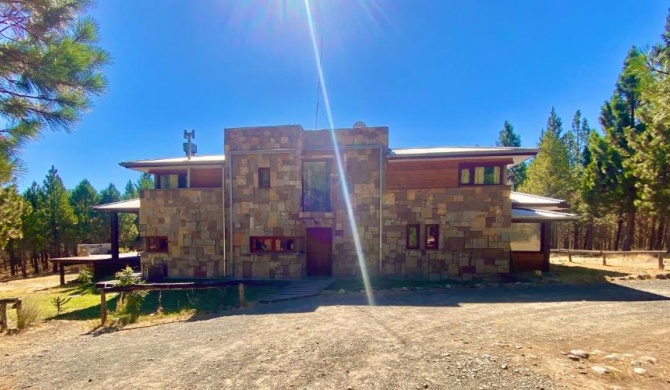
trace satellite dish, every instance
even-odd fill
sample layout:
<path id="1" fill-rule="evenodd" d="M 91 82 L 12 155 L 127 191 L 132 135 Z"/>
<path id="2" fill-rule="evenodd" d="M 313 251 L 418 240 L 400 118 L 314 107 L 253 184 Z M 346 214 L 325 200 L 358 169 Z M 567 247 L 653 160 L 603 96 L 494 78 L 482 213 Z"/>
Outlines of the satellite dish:
<path id="1" fill-rule="evenodd" d="M 353 124 L 353 128 L 354 128 L 358 129 L 367 128 L 366 124 L 362 121 L 357 121 Z"/>

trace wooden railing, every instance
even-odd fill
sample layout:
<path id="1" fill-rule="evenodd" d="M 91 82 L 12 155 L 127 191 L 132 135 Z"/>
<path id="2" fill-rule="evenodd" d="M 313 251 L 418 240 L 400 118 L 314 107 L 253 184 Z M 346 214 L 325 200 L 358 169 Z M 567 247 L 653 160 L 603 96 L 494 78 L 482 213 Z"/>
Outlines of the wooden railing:
<path id="1" fill-rule="evenodd" d="M 598 255 L 602 256 L 602 265 L 607 265 L 607 255 L 630 255 L 639 254 L 656 255 L 658 259 L 658 270 L 664 270 L 664 256 L 667 252 L 663 250 L 637 251 L 616 251 L 594 250 L 583 250 L 561 249 L 552 249 L 550 253 L 558 253 L 567 254 L 570 262 L 572 262 L 572 255 Z"/>
<path id="2" fill-rule="evenodd" d="M 189 290 L 219 288 L 238 285 L 239 302 L 242 307 L 246 304 L 245 295 L 245 284 L 252 285 L 260 284 L 262 283 L 249 280 L 239 281 L 241 280 L 228 280 L 226 281 L 200 282 L 161 283 L 148 283 L 122 286 L 104 287 L 98 289 L 101 297 L 101 324 L 104 325 L 107 319 L 107 310 L 106 293 L 111 293 L 115 292 L 119 293 L 137 291 L 148 291 Z"/>
<path id="3" fill-rule="evenodd" d="M 12 307 L 16 309 L 17 313 L 17 319 L 21 314 L 21 299 L 17 298 L 2 298 L 0 301 L 0 334 L 4 332 L 8 329 L 7 305 L 13 305 Z"/>

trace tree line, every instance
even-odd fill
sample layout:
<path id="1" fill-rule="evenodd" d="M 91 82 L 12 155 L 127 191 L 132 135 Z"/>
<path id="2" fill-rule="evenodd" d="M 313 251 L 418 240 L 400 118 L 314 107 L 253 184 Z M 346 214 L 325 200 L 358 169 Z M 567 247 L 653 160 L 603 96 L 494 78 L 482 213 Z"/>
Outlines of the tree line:
<path id="1" fill-rule="evenodd" d="M 538 141 L 540 152 L 531 162 L 514 168 L 511 173 L 514 188 L 522 192 L 567 200 L 580 218 L 578 222 L 554 224 L 552 231 L 552 247 L 607 250 L 656 249 L 670 249 L 670 229 L 668 217 L 670 202 L 670 18 L 669 14 L 661 42 L 644 51 L 637 47 L 632 47 L 624 60 L 623 68 L 616 82 L 612 96 L 602 105 L 599 119 L 600 129 L 592 129 L 580 111 L 576 112 L 568 130 L 564 130 L 562 121 L 553 108 Z M 498 145 L 520 146 L 520 139 L 507 121 L 499 134 Z"/>
<path id="2" fill-rule="evenodd" d="M 98 192 L 86 178 L 71 190 L 66 189 L 56 168 L 52 166 L 41 185 L 35 182 L 14 200 L 20 206 L 17 210 L 18 220 L 18 234 L 11 237 L 6 236 L 5 241 L 0 243 L 0 248 L 4 248 L 3 264 L 5 271 L 9 270 L 12 276 L 20 274 L 26 277 L 30 267 L 35 274 L 49 270 L 48 258 L 72 256 L 77 255 L 77 243 L 104 243 L 110 241 L 110 214 L 105 212 L 97 212 L 92 209 L 97 205 L 138 198 L 140 190 L 153 188 L 154 184 L 152 175 L 142 174 L 136 182 L 128 181 L 122 194 L 113 183 Z M 121 247 L 140 248 L 137 216 L 133 214 L 119 213 L 119 239 Z M 8 225 L 2 222 L 3 227 Z"/>

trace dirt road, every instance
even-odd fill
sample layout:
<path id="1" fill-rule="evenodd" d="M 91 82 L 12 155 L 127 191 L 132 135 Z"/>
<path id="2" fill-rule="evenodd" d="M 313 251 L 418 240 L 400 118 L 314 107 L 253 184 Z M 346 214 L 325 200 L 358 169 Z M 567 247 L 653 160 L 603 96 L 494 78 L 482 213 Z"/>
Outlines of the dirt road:
<path id="1" fill-rule="evenodd" d="M 655 389 L 670 388 L 670 280 L 654 280 L 592 285 L 510 285 L 475 288 L 449 288 L 414 291 L 394 291 L 377 294 L 377 307 L 366 306 L 364 294 L 339 294 L 271 305 L 262 305 L 228 315 L 106 333 L 87 333 L 83 324 L 46 324 L 40 329 L 15 336 L 0 336 L 0 388 L 191 388 L 250 388 L 363 389 L 390 388 L 543 389 L 564 388 L 608 389 Z M 579 362 L 570 359 L 563 353 L 573 349 L 587 350 L 592 356 Z M 597 374 L 592 366 L 608 366 L 609 373 Z M 642 375 L 634 373 L 631 362 L 647 371 Z"/>

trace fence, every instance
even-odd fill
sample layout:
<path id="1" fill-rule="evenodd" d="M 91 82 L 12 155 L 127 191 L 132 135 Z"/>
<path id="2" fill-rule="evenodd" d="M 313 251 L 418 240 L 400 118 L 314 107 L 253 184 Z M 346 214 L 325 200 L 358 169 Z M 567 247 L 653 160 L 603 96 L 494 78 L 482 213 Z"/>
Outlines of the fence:
<path id="1" fill-rule="evenodd" d="M 602 265 L 607 265 L 607 255 L 620 255 L 643 254 L 657 255 L 658 261 L 658 270 L 664 270 L 664 256 L 666 252 L 662 250 L 640 251 L 610 251 L 588 250 L 555 249 L 551 249 L 551 253 L 567 253 L 569 261 L 572 262 L 572 256 L 573 254 L 577 255 L 581 254 L 586 255 L 598 255 L 602 256 Z"/>

